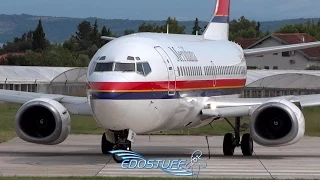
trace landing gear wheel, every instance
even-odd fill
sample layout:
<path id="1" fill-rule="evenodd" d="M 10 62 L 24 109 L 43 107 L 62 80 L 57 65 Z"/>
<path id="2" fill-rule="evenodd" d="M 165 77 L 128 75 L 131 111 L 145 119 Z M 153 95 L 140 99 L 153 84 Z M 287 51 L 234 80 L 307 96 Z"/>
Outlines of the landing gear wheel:
<path id="1" fill-rule="evenodd" d="M 235 146 L 233 145 L 234 139 L 234 138 L 233 134 L 229 133 L 227 133 L 226 135 L 225 133 L 223 144 L 223 152 L 225 156 L 232 156 L 234 153 Z"/>
<path id="2" fill-rule="evenodd" d="M 242 137 L 241 143 L 241 147 L 242 153 L 244 156 L 252 156 L 253 152 L 253 141 L 250 134 L 244 134 Z"/>
<path id="3" fill-rule="evenodd" d="M 124 162 L 123 161 L 123 160 L 120 156 L 119 158 L 116 154 L 112 154 L 114 155 L 112 156 L 115 162 L 120 163 Z M 129 147 L 128 145 L 127 149 L 126 147 L 117 148 L 114 150 L 124 150 L 131 151 L 131 143 Z"/>
<path id="4" fill-rule="evenodd" d="M 118 155 L 113 154 L 113 156 L 112 156 L 115 162 L 120 163 L 122 163 L 123 159 L 122 158 L 117 156 Z"/>
<path id="5" fill-rule="evenodd" d="M 106 137 L 105 132 L 102 136 L 101 143 L 101 149 L 103 154 L 109 154 L 109 151 L 112 151 L 113 149 L 114 144 L 113 144 L 106 139 Z"/>

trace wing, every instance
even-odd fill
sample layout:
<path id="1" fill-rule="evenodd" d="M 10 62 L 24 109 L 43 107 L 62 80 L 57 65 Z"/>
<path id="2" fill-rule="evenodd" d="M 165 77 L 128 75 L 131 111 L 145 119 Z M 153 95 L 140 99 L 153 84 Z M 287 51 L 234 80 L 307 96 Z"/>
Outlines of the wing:
<path id="1" fill-rule="evenodd" d="M 65 106 L 68 110 L 70 113 L 78 115 L 88 115 L 88 116 L 92 115 L 92 113 L 90 105 L 88 99 L 85 97 L 65 96 L 66 95 L 45 94 L 40 93 L 24 92 L 18 91 L 4 90 L 0 90 L 0 101 L 11 102 L 16 103 L 23 104 L 31 100 L 38 98 L 46 98 L 55 100 L 59 102 Z"/>
<path id="2" fill-rule="evenodd" d="M 305 49 L 320 46 L 320 41 L 316 41 L 318 42 L 304 43 L 289 45 L 277 46 L 264 48 L 246 49 L 244 50 L 244 54 L 246 57 L 263 55 L 266 54 L 270 54 L 279 52 L 292 51 L 294 50 Z"/>
<path id="3" fill-rule="evenodd" d="M 101 35 L 101 39 L 107 40 L 110 41 L 118 38 L 115 37 L 103 36 L 102 37 Z"/>
<path id="4" fill-rule="evenodd" d="M 205 103 L 205 107 L 202 111 L 202 115 L 206 116 L 219 117 L 231 117 L 250 116 L 254 109 L 256 109 L 258 106 L 271 100 L 286 100 L 291 102 L 299 106 L 303 107 L 307 107 L 320 106 L 320 94 L 316 94 L 312 95 L 290 96 L 275 97 L 273 98 L 218 98 L 220 97 L 211 98 Z"/>

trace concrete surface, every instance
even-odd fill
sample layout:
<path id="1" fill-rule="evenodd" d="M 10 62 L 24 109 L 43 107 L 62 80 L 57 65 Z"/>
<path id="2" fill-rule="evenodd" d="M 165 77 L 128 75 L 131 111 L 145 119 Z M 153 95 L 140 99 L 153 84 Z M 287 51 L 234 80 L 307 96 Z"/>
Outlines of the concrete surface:
<path id="1" fill-rule="evenodd" d="M 222 145 L 223 137 L 209 137 L 210 150 L 211 158 L 209 159 L 207 146 L 205 137 L 185 136 L 151 136 L 150 141 L 148 136 L 138 136 L 132 149 L 149 159 L 154 158 L 161 159 L 159 158 L 173 159 L 178 158 L 190 160 L 191 154 L 196 150 L 201 150 L 204 154 L 202 158 L 208 163 L 206 169 L 201 169 L 199 177 L 263 178 L 293 178 L 320 179 L 320 138 L 305 137 L 298 143 L 292 146 L 282 147 L 268 148 L 255 145 L 255 156 L 249 157 L 242 156 L 240 148 L 236 149 L 235 156 L 229 157 L 222 156 Z M 101 155 L 100 150 L 100 136 L 84 135 L 70 135 L 66 141 L 59 145 L 51 146 L 38 145 L 27 143 L 17 138 L 5 143 L 0 144 L 0 171 L 2 176 L 135 176 L 144 177 L 148 176 L 167 177 L 172 177 L 159 169 L 145 170 L 139 170 L 135 169 L 127 170 L 121 168 L 119 164 L 115 163 L 110 155 Z"/>

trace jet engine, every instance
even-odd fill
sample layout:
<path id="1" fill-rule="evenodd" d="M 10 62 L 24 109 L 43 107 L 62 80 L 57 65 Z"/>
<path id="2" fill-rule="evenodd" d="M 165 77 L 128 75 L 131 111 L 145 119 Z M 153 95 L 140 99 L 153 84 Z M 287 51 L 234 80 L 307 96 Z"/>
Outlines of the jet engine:
<path id="1" fill-rule="evenodd" d="M 305 128 L 305 120 L 303 114 L 298 106 L 289 101 L 285 100 L 279 100 L 275 99 L 265 103 L 261 104 L 258 108 L 254 110 L 251 117 L 250 128 L 251 135 L 254 141 L 259 144 L 265 146 L 277 146 L 288 145 L 293 144 L 297 142 L 304 136 Z"/>
<path id="2" fill-rule="evenodd" d="M 58 144 L 64 141 L 67 137 L 69 135 L 71 126 L 70 123 L 71 122 L 69 113 L 65 107 L 57 101 L 50 99 L 43 98 L 39 98 L 30 101 L 22 105 L 19 109 L 16 115 L 15 120 L 15 130 L 17 135 L 22 139 L 28 142 L 39 144 L 52 145 Z"/>

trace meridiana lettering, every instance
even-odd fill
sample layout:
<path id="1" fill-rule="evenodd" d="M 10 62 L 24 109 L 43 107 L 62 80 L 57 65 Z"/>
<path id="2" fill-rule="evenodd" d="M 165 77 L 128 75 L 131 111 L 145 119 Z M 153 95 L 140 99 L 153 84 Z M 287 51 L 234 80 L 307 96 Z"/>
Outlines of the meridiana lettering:
<path id="1" fill-rule="evenodd" d="M 182 61 L 183 62 L 188 61 L 197 62 L 198 60 L 194 52 L 190 51 L 185 51 L 183 47 L 179 47 L 176 49 L 173 47 L 169 48 L 176 56 L 178 60 L 178 61 Z"/>

